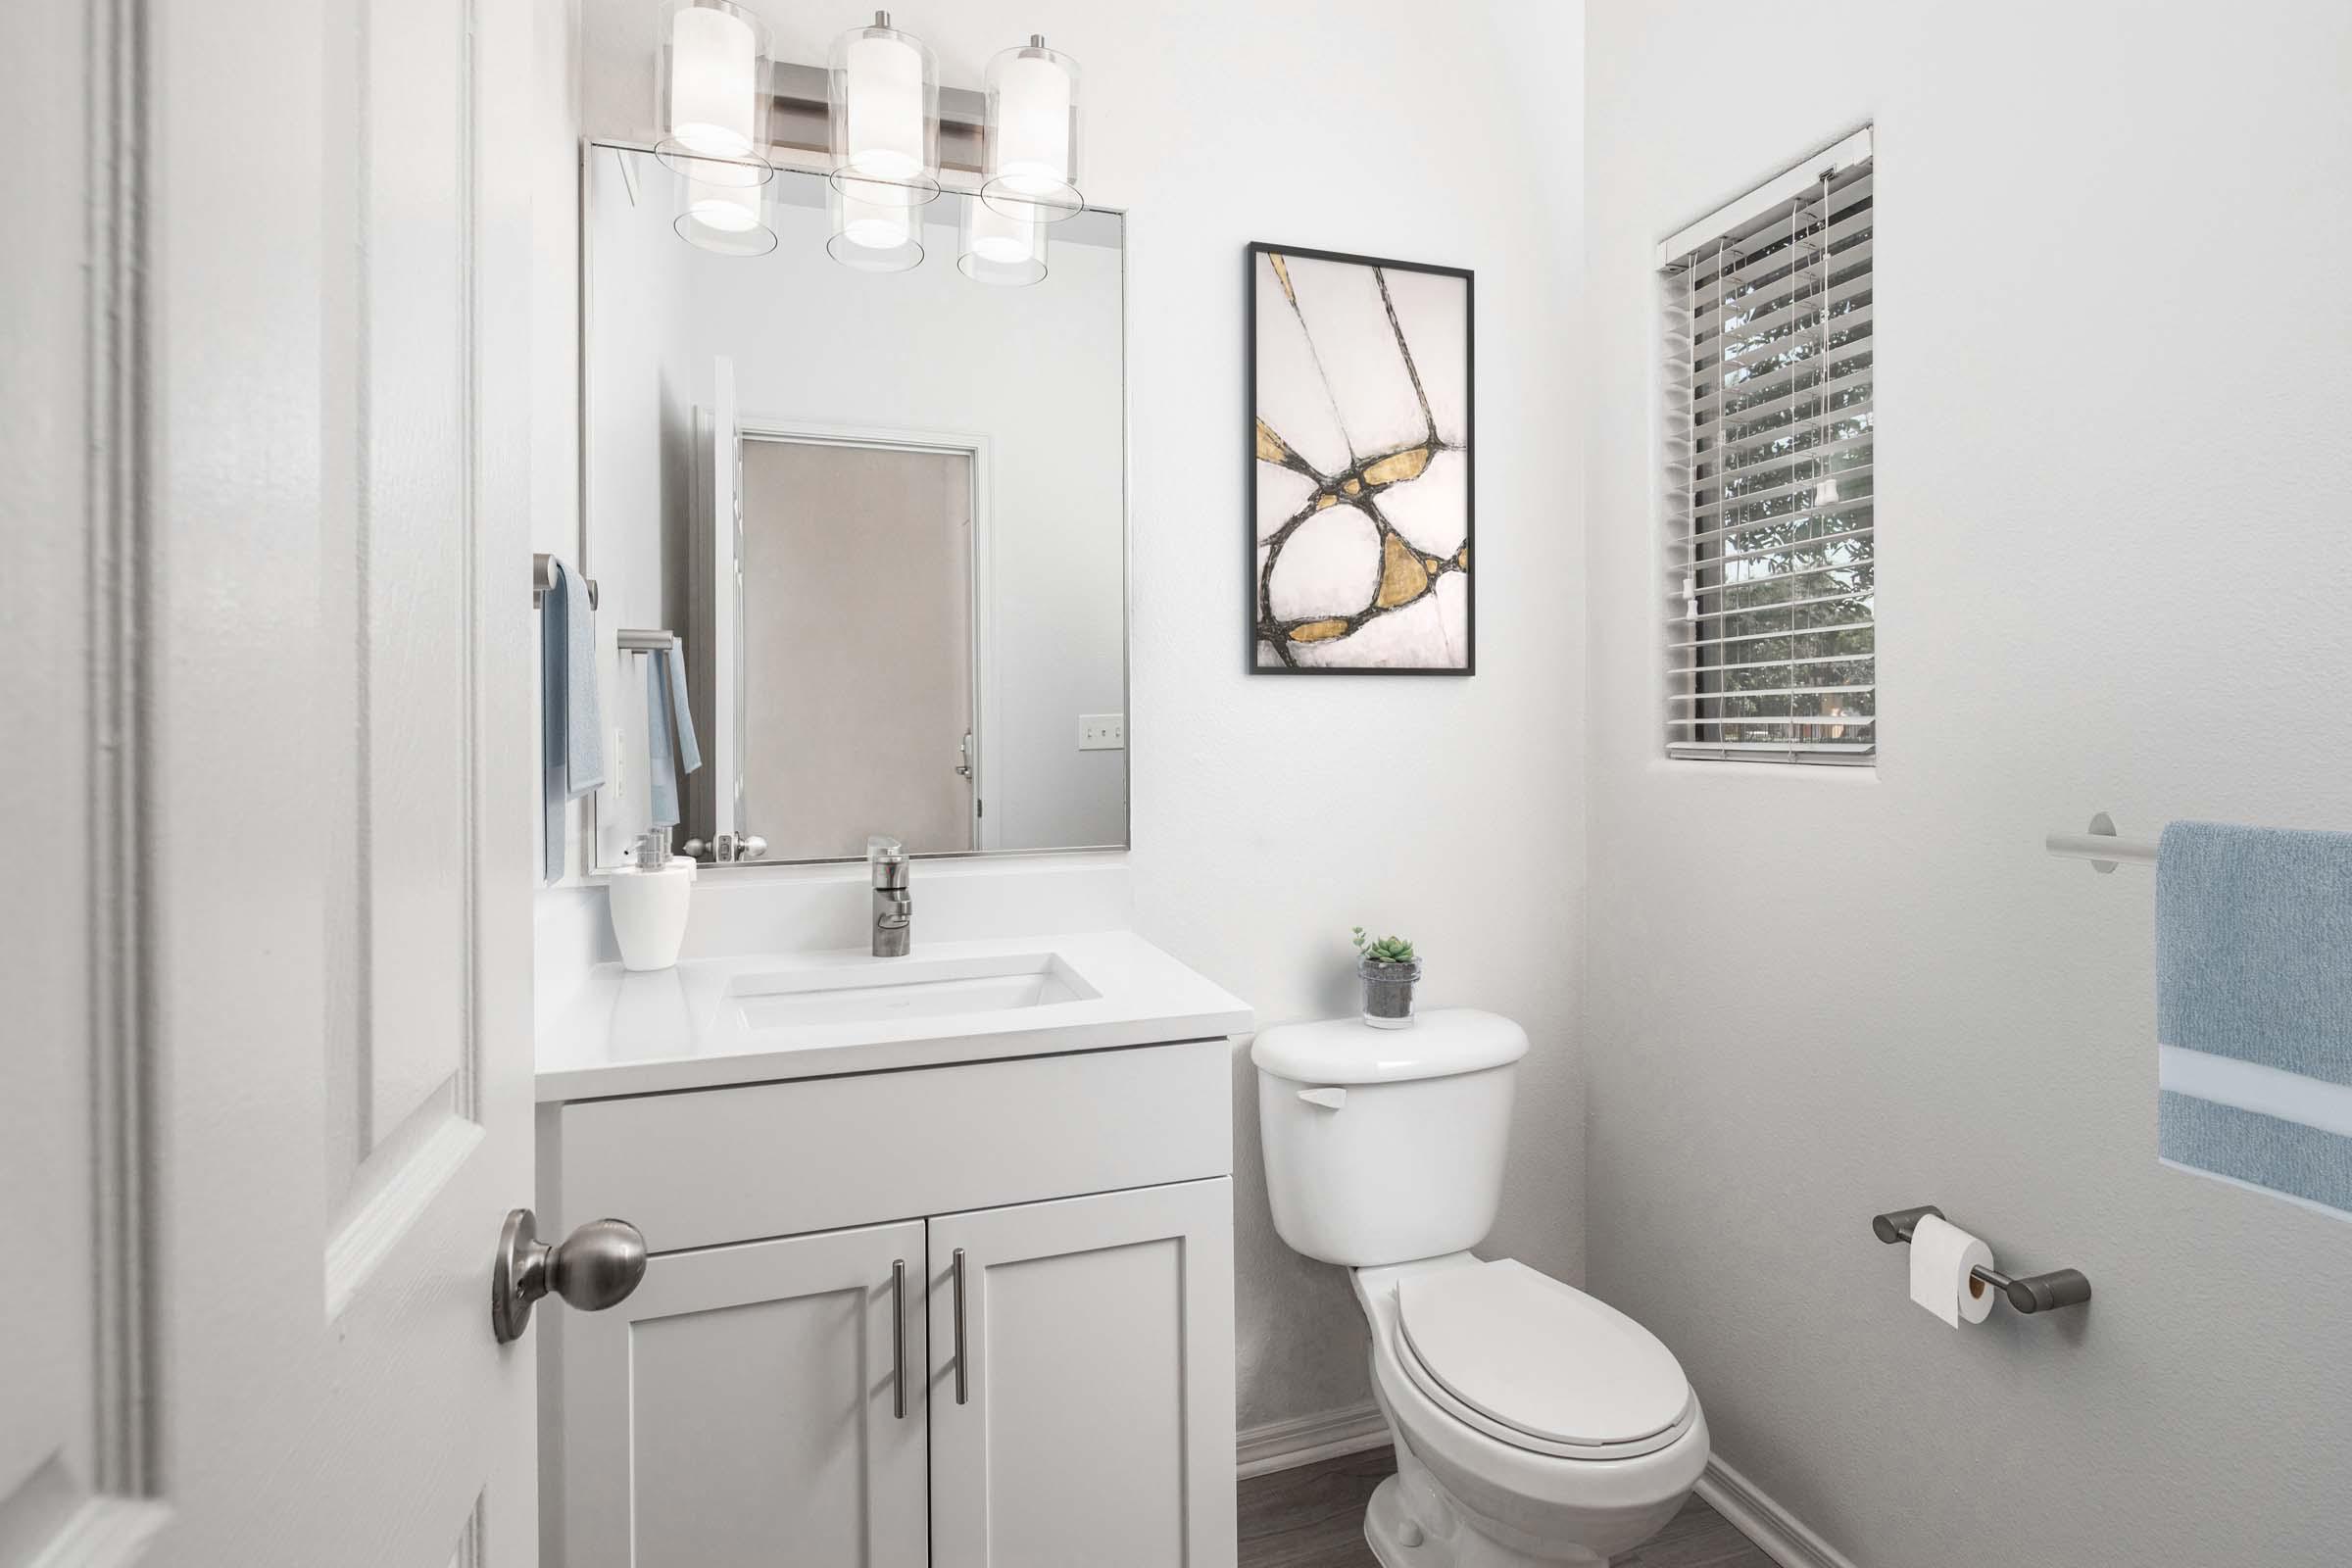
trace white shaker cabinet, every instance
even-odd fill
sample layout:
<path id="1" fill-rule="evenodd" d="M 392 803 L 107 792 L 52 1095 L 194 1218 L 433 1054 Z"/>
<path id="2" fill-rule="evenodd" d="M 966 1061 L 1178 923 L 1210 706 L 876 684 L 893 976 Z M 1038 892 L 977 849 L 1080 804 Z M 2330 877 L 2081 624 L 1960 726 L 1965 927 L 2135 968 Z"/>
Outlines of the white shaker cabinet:
<path id="1" fill-rule="evenodd" d="M 1230 1050 L 1222 1039 L 560 1103 L 542 1115 L 540 1203 L 550 1233 L 608 1213 L 642 1225 L 652 1254 L 645 1280 L 628 1299 L 602 1313 L 547 1314 L 542 1333 L 542 1529 L 547 1568 L 1234 1568 L 1235 1519 Z"/>
<path id="2" fill-rule="evenodd" d="M 769 1568 L 780 1561 L 843 1568 L 922 1568 L 927 1561 L 923 1223 L 916 1221 L 654 1256 L 638 1289 L 618 1306 L 567 1323 L 565 1448 L 570 1508 L 564 1537 L 570 1568 Z"/>
<path id="3" fill-rule="evenodd" d="M 931 1502 L 935 1568 L 1208 1568 L 1235 1560 L 1231 1181 L 1219 1179 L 940 1217 L 930 1222 L 932 1388 Z"/>

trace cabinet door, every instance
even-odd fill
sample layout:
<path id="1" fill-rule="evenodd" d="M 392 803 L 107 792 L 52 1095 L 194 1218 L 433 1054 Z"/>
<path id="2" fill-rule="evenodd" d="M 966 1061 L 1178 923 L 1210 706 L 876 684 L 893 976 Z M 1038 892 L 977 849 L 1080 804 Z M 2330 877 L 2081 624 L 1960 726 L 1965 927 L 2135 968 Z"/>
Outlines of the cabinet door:
<path id="1" fill-rule="evenodd" d="M 1229 1568 L 1236 1557 L 1231 1181 L 1216 1179 L 935 1218 L 929 1222 L 933 1553 L 936 1568 Z"/>
<path id="2" fill-rule="evenodd" d="M 917 1221 L 654 1256 L 637 1291 L 616 1307 L 568 1321 L 563 1352 L 564 1506 L 561 1562 L 570 1568 L 773 1568 L 780 1562 L 841 1568 L 925 1568 L 924 1226 Z"/>

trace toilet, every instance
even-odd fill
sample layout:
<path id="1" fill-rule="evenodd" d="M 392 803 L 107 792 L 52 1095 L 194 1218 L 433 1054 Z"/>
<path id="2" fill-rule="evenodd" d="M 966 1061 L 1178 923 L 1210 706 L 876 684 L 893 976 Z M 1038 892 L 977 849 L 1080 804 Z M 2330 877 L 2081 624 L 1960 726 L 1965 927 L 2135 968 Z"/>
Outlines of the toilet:
<path id="1" fill-rule="evenodd" d="M 1705 1467 L 1710 1442 L 1700 1405 L 1674 1354 L 1631 1317 L 1514 1259 L 1484 1260 L 1469 1251 L 1491 1229 L 1499 1200 L 1517 1066 L 1529 1044 L 1516 1022 L 1473 1008 L 1423 1011 L 1409 1030 L 1373 1029 L 1355 1017 L 1267 1028 L 1252 1045 L 1272 1220 L 1287 1245 L 1308 1256 L 1348 1267 L 1370 1330 L 1374 1391 L 1394 1438 L 1399 1469 L 1371 1497 L 1364 1534 L 1384 1568 L 1514 1568 L 1535 1564 L 1597 1564 L 1649 1539 L 1677 1513 Z"/>

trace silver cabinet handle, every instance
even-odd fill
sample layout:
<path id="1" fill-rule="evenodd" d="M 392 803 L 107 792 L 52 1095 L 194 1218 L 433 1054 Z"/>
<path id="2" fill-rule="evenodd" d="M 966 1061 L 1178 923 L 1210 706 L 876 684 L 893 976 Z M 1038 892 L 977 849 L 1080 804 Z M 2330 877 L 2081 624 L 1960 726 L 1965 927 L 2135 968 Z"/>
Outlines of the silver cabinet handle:
<path id="1" fill-rule="evenodd" d="M 527 1328 L 535 1302 L 552 1290 L 570 1305 L 587 1311 L 604 1310 L 625 1299 L 642 1280 L 647 1266 L 647 1248 L 641 1232 L 622 1220 L 607 1218 L 580 1225 L 562 1243 L 553 1247 L 537 1239 L 535 1213 L 527 1207 L 512 1210 L 506 1219 L 494 1262 L 491 1307 L 494 1333 L 499 1344 L 514 1343 Z"/>
<path id="2" fill-rule="evenodd" d="M 905 1300 L 906 1263 L 904 1259 L 894 1260 L 893 1273 L 894 1416 L 903 1420 L 906 1413 L 906 1341 Z"/>
<path id="3" fill-rule="evenodd" d="M 964 1249 L 954 1250 L 953 1260 L 954 1286 L 954 1325 L 956 1392 L 956 1401 L 959 1405 L 968 1402 L 965 1260 Z"/>

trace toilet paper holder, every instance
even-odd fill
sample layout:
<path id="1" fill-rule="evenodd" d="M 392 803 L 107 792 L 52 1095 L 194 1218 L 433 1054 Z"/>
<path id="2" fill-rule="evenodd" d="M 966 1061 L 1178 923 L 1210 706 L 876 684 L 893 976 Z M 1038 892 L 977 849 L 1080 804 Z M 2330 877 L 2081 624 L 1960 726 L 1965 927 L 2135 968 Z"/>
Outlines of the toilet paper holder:
<path id="1" fill-rule="evenodd" d="M 2070 1268 L 2015 1278 L 1995 1269 L 1981 1265 L 1971 1269 L 1972 1278 L 1999 1292 L 2017 1312 L 2032 1313 L 2086 1303 L 2092 1296 L 2090 1281 L 2081 1271 Z M 1876 1214 L 1871 1224 L 1880 1241 L 1889 1245 L 1909 1243 L 1919 1219 L 1928 1215 L 1944 1218 L 1941 1210 L 1933 1204 Z"/>

